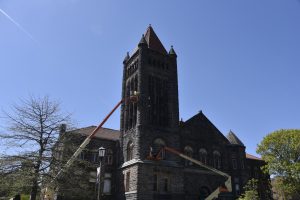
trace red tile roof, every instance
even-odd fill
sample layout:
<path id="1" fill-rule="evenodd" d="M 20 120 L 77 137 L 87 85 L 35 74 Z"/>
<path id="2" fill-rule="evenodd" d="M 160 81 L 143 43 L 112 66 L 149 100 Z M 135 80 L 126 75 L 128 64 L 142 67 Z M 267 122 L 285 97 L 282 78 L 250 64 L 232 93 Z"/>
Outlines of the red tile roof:
<path id="1" fill-rule="evenodd" d="M 264 161 L 262 159 L 250 154 L 246 153 L 246 158 L 248 159 L 259 160 Z"/>
<path id="2" fill-rule="evenodd" d="M 149 48 L 159 52 L 163 54 L 167 54 L 167 52 L 163 45 L 156 34 L 151 26 L 151 24 L 147 29 L 145 34 L 145 38 Z"/>
<path id="3" fill-rule="evenodd" d="M 98 130 L 94 137 L 97 138 L 111 140 L 115 141 L 119 140 L 120 136 L 120 131 L 106 128 L 102 128 Z M 95 131 L 96 126 L 90 126 L 86 127 L 74 130 L 73 132 L 88 136 L 89 135 L 91 134 L 94 129 Z"/>

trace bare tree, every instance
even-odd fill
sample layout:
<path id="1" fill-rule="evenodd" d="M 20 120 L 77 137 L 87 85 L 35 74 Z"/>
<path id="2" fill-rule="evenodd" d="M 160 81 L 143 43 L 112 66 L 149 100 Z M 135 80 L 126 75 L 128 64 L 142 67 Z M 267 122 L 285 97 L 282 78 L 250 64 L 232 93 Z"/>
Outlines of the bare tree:
<path id="1" fill-rule="evenodd" d="M 2 155 L 0 165 L 0 174 L 4 176 L 6 175 L 20 173 L 22 174 L 21 178 L 25 178 L 26 180 L 25 186 L 30 188 L 30 200 L 35 200 L 39 191 L 39 187 L 45 179 L 51 166 L 56 164 L 51 154 L 53 146 L 56 144 L 59 136 L 59 131 L 62 124 L 70 123 L 70 114 L 62 114 L 59 107 L 59 103 L 54 101 L 50 101 L 47 96 L 41 98 L 31 97 L 27 100 L 22 100 L 20 103 L 13 106 L 10 112 L 4 112 L 5 117 L 7 118 L 7 133 L 0 135 L 0 138 L 5 139 L 5 144 L 9 145 L 11 149 L 8 155 Z"/>

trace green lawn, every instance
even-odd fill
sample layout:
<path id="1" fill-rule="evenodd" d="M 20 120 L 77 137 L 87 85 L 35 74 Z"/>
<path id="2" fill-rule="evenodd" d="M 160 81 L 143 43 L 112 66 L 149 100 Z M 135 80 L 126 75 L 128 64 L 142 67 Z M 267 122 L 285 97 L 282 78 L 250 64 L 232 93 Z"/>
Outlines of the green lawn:
<path id="1" fill-rule="evenodd" d="M 21 200 L 29 200 L 30 199 L 30 195 L 21 195 Z"/>

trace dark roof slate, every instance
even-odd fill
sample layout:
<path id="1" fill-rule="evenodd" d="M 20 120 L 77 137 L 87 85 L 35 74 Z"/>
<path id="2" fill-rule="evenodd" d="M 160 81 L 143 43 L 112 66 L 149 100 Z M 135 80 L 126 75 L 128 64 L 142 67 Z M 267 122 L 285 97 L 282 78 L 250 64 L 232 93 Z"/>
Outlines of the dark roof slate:
<path id="1" fill-rule="evenodd" d="M 115 141 L 119 140 L 120 136 L 120 131 L 112 129 L 104 128 L 102 128 L 98 130 L 94 137 L 96 138 L 110 140 Z M 95 130 L 96 126 L 89 126 L 87 127 L 86 127 L 74 130 L 71 132 L 82 134 L 80 135 L 87 136 L 89 135 Z"/>
<path id="2" fill-rule="evenodd" d="M 228 140 L 217 128 L 204 114 L 201 110 L 200 112 L 192 117 L 186 121 L 185 122 L 181 122 L 180 125 L 183 128 L 181 129 L 185 129 L 196 124 L 197 124 L 197 128 L 199 133 L 205 133 L 209 135 L 214 135 L 216 140 L 216 138 L 220 138 L 225 144 L 230 144 Z"/>

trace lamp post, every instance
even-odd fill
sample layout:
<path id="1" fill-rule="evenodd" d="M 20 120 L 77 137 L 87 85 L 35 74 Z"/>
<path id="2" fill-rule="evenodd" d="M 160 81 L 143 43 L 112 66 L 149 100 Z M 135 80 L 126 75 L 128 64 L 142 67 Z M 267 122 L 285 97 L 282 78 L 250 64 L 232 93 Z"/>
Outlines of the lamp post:
<path id="1" fill-rule="evenodd" d="M 100 200 L 100 198 L 102 191 L 102 161 L 105 156 L 105 151 L 107 150 L 103 147 L 100 147 L 99 150 L 99 161 L 100 159 L 99 167 L 97 169 L 97 173 L 98 187 L 98 191 L 97 200 Z"/>

